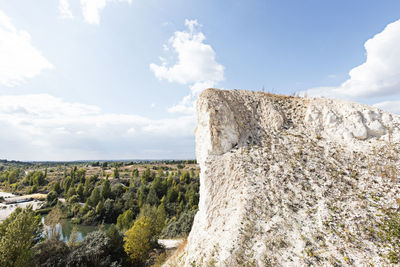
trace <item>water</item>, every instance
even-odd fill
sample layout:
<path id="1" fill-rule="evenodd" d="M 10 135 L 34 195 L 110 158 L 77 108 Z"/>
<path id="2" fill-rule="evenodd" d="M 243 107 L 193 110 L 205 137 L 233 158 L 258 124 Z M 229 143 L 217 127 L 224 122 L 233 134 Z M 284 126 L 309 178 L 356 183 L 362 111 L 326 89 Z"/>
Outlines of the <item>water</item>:
<path id="1" fill-rule="evenodd" d="M 74 224 L 68 219 L 62 219 L 56 226 L 56 230 L 62 240 L 66 242 L 68 241 L 72 232 L 73 227 L 76 226 L 78 235 L 78 241 L 82 241 L 86 235 L 90 233 L 99 229 L 99 226 L 95 226 L 79 225 Z M 0 203 L 0 222 L 6 218 L 18 207 L 24 208 L 28 206 L 28 205 L 32 205 L 34 209 L 39 208 L 43 202 L 35 200 L 32 201 L 14 204 L 7 204 Z M 0 191 L 0 197 L 8 198 L 16 196 L 12 194 Z M 49 235 L 50 231 L 49 227 L 45 225 L 45 234 Z M 42 216 L 42 222 L 44 225 L 44 216 Z M 106 230 L 110 225 L 105 224 Z"/>
<path id="2" fill-rule="evenodd" d="M 70 219 L 62 219 L 56 226 L 56 232 L 60 235 L 60 239 L 64 241 L 64 242 L 68 242 L 69 239 L 73 229 L 75 225 L 77 229 L 78 238 L 78 241 L 82 241 L 86 235 L 90 233 L 98 230 L 100 226 L 91 226 L 85 225 L 73 224 Z M 45 225 L 45 231 L 48 236 L 51 236 L 50 230 L 48 226 Z M 106 224 L 105 225 L 106 230 L 110 225 Z M 42 217 L 42 221 L 44 224 L 44 217 Z"/>

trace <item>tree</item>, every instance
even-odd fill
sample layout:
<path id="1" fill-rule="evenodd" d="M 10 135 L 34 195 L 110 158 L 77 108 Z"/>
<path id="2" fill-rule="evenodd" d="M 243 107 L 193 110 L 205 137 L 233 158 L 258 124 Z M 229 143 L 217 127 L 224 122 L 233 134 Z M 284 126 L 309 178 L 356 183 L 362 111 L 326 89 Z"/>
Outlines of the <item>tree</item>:
<path id="1" fill-rule="evenodd" d="M 41 223 L 41 217 L 34 212 L 31 206 L 29 206 L 25 209 L 17 208 L 9 217 L 0 224 L 0 266 L 29 266 L 33 257 L 32 247 L 42 240 L 42 232 L 43 226 Z"/>
<path id="2" fill-rule="evenodd" d="M 57 181 L 54 185 L 53 190 L 58 194 L 60 194 L 62 191 L 61 185 L 59 181 Z"/>
<path id="3" fill-rule="evenodd" d="M 63 241 L 58 238 L 49 238 L 42 242 L 35 245 L 33 249 L 35 254 L 34 258 L 35 266 L 48 267 L 62 267 L 66 266 L 66 259 L 70 251 L 67 245 Z"/>
<path id="4" fill-rule="evenodd" d="M 130 209 L 128 210 L 127 210 L 122 214 L 119 215 L 117 219 L 117 227 L 122 231 L 129 229 L 132 225 L 134 219 L 132 211 Z"/>
<path id="5" fill-rule="evenodd" d="M 99 230 L 88 234 L 85 238 L 69 255 L 66 266 L 94 266 L 98 267 L 102 266 L 106 267 L 111 266 L 118 266 L 118 262 L 111 253 L 112 244 L 110 239 L 104 231 Z"/>
<path id="6" fill-rule="evenodd" d="M 76 192 L 78 195 L 81 201 L 84 199 L 84 187 L 82 183 L 79 183 L 77 187 Z"/>
<path id="7" fill-rule="evenodd" d="M 104 200 L 110 197 L 111 193 L 111 189 L 110 182 L 108 179 L 106 179 L 103 184 L 101 192 L 101 195 Z"/>
<path id="8" fill-rule="evenodd" d="M 111 224 L 111 225 L 106 232 L 106 234 L 110 240 L 111 245 L 110 247 L 111 251 L 111 255 L 112 255 L 116 258 L 123 259 L 127 257 L 127 256 L 123 248 L 123 237 L 119 232 L 117 228 L 114 224 Z"/>
<path id="9" fill-rule="evenodd" d="M 62 216 L 62 212 L 60 208 L 58 207 L 56 207 L 51 210 L 51 211 L 45 218 L 45 224 L 49 227 L 48 236 L 50 237 L 54 237 L 57 239 L 59 239 L 59 235 L 57 231 L 56 226 L 59 222 Z"/>
<path id="10" fill-rule="evenodd" d="M 105 210 L 104 207 L 102 200 L 101 202 L 100 200 L 96 207 L 96 214 L 97 214 L 101 216 L 103 215 Z"/>
<path id="11" fill-rule="evenodd" d="M 180 177 L 180 181 L 184 183 L 188 183 L 190 180 L 190 174 L 188 172 L 184 172 Z"/>
<path id="12" fill-rule="evenodd" d="M 147 259 L 149 251 L 151 247 L 150 245 L 151 233 L 151 223 L 149 218 L 145 217 L 140 217 L 134 224 L 125 234 L 124 239 L 125 245 L 124 243 L 124 248 L 129 257 L 134 264 L 138 264 L 142 263 Z"/>
<path id="13" fill-rule="evenodd" d="M 178 219 L 176 219 L 169 223 L 162 231 L 161 237 L 165 238 L 172 238 L 181 237 L 186 235 L 190 232 L 193 222 L 195 216 L 197 212 L 197 211 L 194 210 L 190 211 L 182 212 Z"/>
<path id="14" fill-rule="evenodd" d="M 75 188 L 72 186 L 71 186 L 68 191 L 67 195 L 65 196 L 68 198 L 72 196 L 77 194 Z"/>
<path id="15" fill-rule="evenodd" d="M 56 204 L 57 202 L 57 193 L 54 191 L 52 191 L 48 193 L 46 197 L 47 203 L 50 206 L 52 206 Z"/>
<path id="16" fill-rule="evenodd" d="M 78 233 L 76 225 L 75 224 L 68 239 L 68 241 L 67 243 L 70 248 L 73 249 L 79 244 L 79 233 Z"/>
<path id="17" fill-rule="evenodd" d="M 166 213 L 164 205 L 161 204 L 158 208 L 155 206 L 150 206 L 149 204 L 145 204 L 141 209 L 138 217 L 145 217 L 150 219 L 151 225 L 151 233 L 153 241 L 157 242 L 156 241 L 164 226 L 166 217 Z"/>
<path id="18" fill-rule="evenodd" d="M 99 188 L 96 186 L 93 190 L 90 197 L 90 202 L 91 206 L 96 207 L 96 206 L 100 200 L 101 199 L 100 192 Z"/>
<path id="19" fill-rule="evenodd" d="M 146 202 L 151 205 L 158 205 L 159 201 L 159 199 L 158 199 L 156 191 L 154 187 L 151 187 L 151 188 L 147 197 L 147 198 Z"/>
<path id="20" fill-rule="evenodd" d="M 118 166 L 116 165 L 113 172 L 113 178 L 115 179 L 119 179 L 120 177 Z"/>

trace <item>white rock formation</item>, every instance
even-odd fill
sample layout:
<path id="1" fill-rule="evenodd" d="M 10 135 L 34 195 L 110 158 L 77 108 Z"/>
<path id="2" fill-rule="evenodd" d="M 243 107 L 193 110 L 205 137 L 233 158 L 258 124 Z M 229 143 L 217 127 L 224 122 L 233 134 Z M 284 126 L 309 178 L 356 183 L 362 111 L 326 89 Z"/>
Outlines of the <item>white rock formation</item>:
<path id="1" fill-rule="evenodd" d="M 388 256 L 393 245 L 379 238 L 382 218 L 393 218 L 387 215 L 398 211 L 400 202 L 399 165 L 400 117 L 365 105 L 328 99 L 289 97 L 249 91 L 229 91 L 208 89 L 201 94 L 197 102 L 198 124 L 196 131 L 196 151 L 201 170 L 199 211 L 196 216 L 186 248 L 166 264 L 173 266 L 384 266 L 390 263 Z"/>

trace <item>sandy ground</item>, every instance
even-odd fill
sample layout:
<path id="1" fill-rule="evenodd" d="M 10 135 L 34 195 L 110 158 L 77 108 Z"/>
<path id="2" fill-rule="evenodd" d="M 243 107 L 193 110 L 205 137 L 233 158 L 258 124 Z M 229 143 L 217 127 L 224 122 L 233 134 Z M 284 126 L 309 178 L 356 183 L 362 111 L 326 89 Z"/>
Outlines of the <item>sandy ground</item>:
<path id="1" fill-rule="evenodd" d="M 161 246 L 162 245 L 167 249 L 173 249 L 179 247 L 179 245 L 183 243 L 184 239 L 159 239 L 158 242 Z"/>

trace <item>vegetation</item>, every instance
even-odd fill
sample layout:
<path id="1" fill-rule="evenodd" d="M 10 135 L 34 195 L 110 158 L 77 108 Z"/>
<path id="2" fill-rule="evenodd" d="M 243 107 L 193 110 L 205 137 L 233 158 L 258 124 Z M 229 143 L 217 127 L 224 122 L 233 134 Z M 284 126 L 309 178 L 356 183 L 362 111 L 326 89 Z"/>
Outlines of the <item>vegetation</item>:
<path id="1" fill-rule="evenodd" d="M 32 260 L 33 256 L 32 247 L 42 240 L 42 229 L 41 218 L 35 214 L 31 207 L 24 209 L 18 208 L 5 220 L 0 225 L 0 266 L 28 266 Z"/>
<path id="2" fill-rule="evenodd" d="M 64 164 L 46 163 L 28 164 L 0 161 L 0 190 L 21 194 L 38 192 L 48 194 L 41 210 L 35 212 L 31 208 L 24 210 L 18 209 L 0 225 L 0 266 L 19 266 L 34 262 L 36 266 L 148 266 L 166 257 L 156 240 L 161 237 L 183 237 L 189 232 L 196 212 L 199 198 L 199 171 L 195 162 L 183 162 L 146 164 L 130 162 L 104 162 Z M 75 228 L 67 243 L 60 240 L 55 227 L 61 218 L 66 218 L 77 224 L 99 225 L 99 230 L 89 234 L 80 242 Z M 45 217 L 46 236 L 42 236 L 43 228 L 39 214 L 50 213 Z M 19 248 L 11 242 L 19 238 L 26 242 L 18 242 Z M 101 225 L 112 224 L 107 230 Z M 18 235 L 23 229 L 28 229 L 22 235 Z M 162 254 L 162 258 L 155 255 Z"/>
<path id="3" fill-rule="evenodd" d="M 400 212 L 396 211 L 385 211 L 384 214 L 378 222 L 378 226 L 377 236 L 385 247 L 387 247 L 389 252 L 388 251 L 387 257 L 390 262 L 396 264 L 400 263 Z"/>

